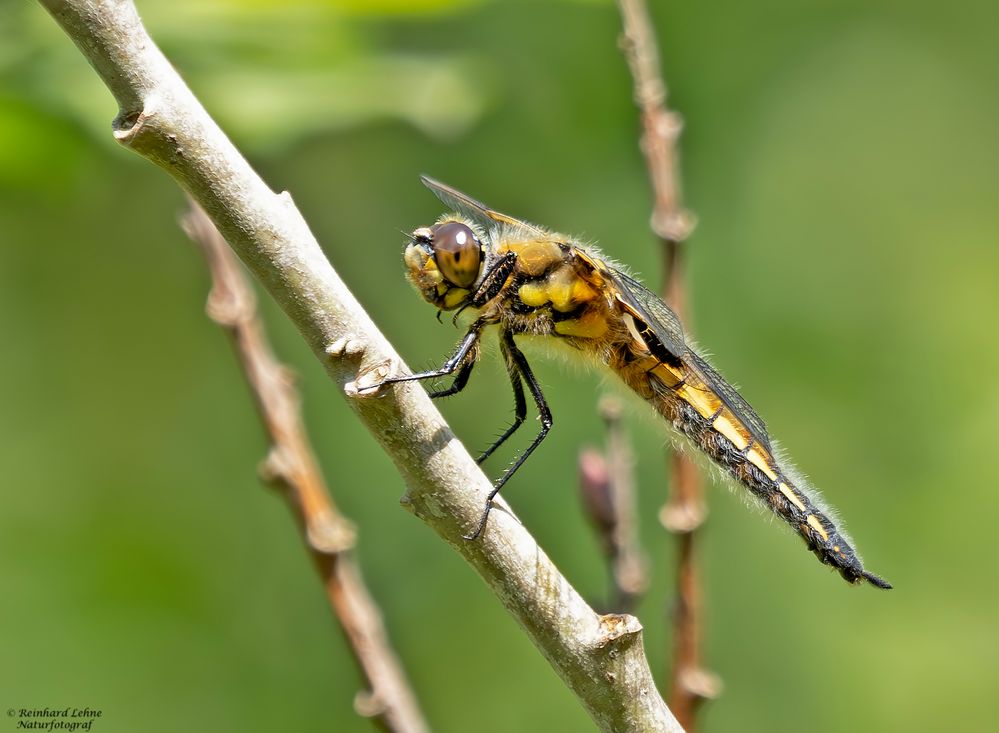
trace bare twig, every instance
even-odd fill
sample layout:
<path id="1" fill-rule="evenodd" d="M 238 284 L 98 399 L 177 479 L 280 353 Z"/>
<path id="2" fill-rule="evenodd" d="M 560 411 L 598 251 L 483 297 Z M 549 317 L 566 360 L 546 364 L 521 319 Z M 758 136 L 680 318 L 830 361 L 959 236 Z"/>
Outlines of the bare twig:
<path id="1" fill-rule="evenodd" d="M 606 454 L 608 459 L 611 493 L 617 519 L 614 535 L 615 551 L 613 573 L 618 603 L 621 610 L 630 612 L 647 586 L 647 579 L 637 531 L 633 466 L 633 460 L 622 423 L 622 407 L 617 399 L 605 396 L 598 406 L 607 429 L 607 441 Z"/>
<path id="2" fill-rule="evenodd" d="M 206 211 L 229 244 L 280 305 L 350 399 L 348 403 L 396 465 L 407 486 L 404 503 L 459 552 L 487 582 L 602 730 L 681 730 L 655 688 L 642 645 L 641 624 L 631 616 L 596 614 L 559 572 L 529 534 L 508 511 L 495 511 L 481 539 L 470 543 L 461 538 L 475 524 L 491 486 L 420 387 L 406 383 L 363 398 L 359 391 L 402 369 L 400 359 L 335 273 L 288 194 L 274 194 L 216 125 L 147 34 L 131 0 L 39 0 L 86 56 L 121 106 L 113 126 L 116 140 L 169 172 Z"/>
<path id="3" fill-rule="evenodd" d="M 370 596 L 351 552 L 354 542 L 354 529 L 332 503 L 301 418 L 298 396 L 289 371 L 275 359 L 256 310 L 255 297 L 233 253 L 203 210 L 193 202 L 182 223 L 189 236 L 201 247 L 211 275 L 212 287 L 207 306 L 208 315 L 226 331 L 233 345 L 271 443 L 269 454 L 261 469 L 262 476 L 283 493 L 304 532 L 304 537 L 333 609 L 358 664 L 367 680 L 370 691 L 358 696 L 355 708 L 363 715 L 373 717 L 385 729 L 394 733 L 424 733 L 428 729 L 388 640 L 377 605 Z"/>
<path id="4" fill-rule="evenodd" d="M 581 452 L 579 460 L 580 486 L 586 512 L 597 530 L 608 563 L 612 592 L 610 600 L 611 608 L 621 612 L 630 612 L 647 586 L 645 562 L 638 542 L 632 458 L 621 420 L 622 409 L 617 398 L 606 396 L 599 402 L 599 411 L 606 425 L 607 443 L 604 454 L 591 449 Z"/>
<path id="5" fill-rule="evenodd" d="M 623 45 L 634 81 L 636 103 L 640 111 L 643 130 L 640 144 L 645 157 L 655 200 L 651 224 L 663 247 L 663 297 L 684 320 L 687 312 L 681 243 L 689 236 L 694 224 L 692 216 L 681 206 L 676 142 L 682 128 L 680 117 L 666 108 L 666 87 L 660 72 L 660 60 L 652 26 L 644 0 L 618 0 L 624 27 Z M 670 456 L 671 495 L 660 514 L 663 525 L 677 536 L 678 553 L 677 598 L 673 621 L 674 650 L 669 699 L 679 721 L 689 731 L 694 731 L 696 710 L 702 700 L 718 695 L 720 682 L 701 667 L 700 643 L 702 603 L 696 560 L 695 530 L 704 522 L 706 510 L 697 468 L 684 453 L 675 452 Z"/>

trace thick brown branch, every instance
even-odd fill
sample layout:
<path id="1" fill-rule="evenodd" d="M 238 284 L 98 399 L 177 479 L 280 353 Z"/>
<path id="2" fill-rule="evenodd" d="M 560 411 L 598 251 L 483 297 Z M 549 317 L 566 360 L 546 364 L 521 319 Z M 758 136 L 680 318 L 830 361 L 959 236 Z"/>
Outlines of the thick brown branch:
<path id="1" fill-rule="evenodd" d="M 182 223 L 186 232 L 202 249 L 213 281 L 206 311 L 229 335 L 271 443 L 269 454 L 261 469 L 262 476 L 283 493 L 303 530 L 304 538 L 323 583 L 329 600 L 357 662 L 367 680 L 370 691 L 358 699 L 358 712 L 376 719 L 383 728 L 394 733 L 423 733 L 428 730 L 396 657 L 392 651 L 378 609 L 367 590 L 351 552 L 355 535 L 351 524 L 339 513 L 330 497 L 303 424 L 291 374 L 274 356 L 257 313 L 254 294 L 231 250 L 202 209 L 193 202 Z"/>
<path id="2" fill-rule="evenodd" d="M 142 27 L 131 0 L 40 0 L 96 69 L 121 106 L 114 128 L 117 140 L 169 172 L 207 212 L 228 243 L 281 306 L 348 397 L 348 403 L 394 462 L 408 488 L 404 503 L 458 551 L 485 580 L 603 730 L 681 730 L 655 688 L 642 645 L 641 625 L 631 616 L 597 615 L 570 585 L 519 522 L 501 505 L 476 543 L 461 539 L 476 522 L 491 485 L 455 437 L 421 387 L 407 383 L 363 397 L 361 389 L 403 369 L 399 358 L 334 271 L 288 194 L 273 194 L 205 111 Z"/>
<path id="3" fill-rule="evenodd" d="M 690 214 L 682 208 L 676 145 L 682 126 L 680 117 L 666 108 L 666 87 L 660 72 L 660 61 L 653 28 L 644 0 L 618 0 L 624 26 L 623 47 L 633 76 L 636 103 L 640 111 L 643 132 L 640 145 L 646 161 L 654 198 L 651 227 L 661 241 L 663 269 L 663 298 L 684 320 L 687 314 L 681 243 L 690 235 L 694 222 Z M 695 729 L 697 708 L 702 700 L 718 694 L 718 680 L 701 668 L 700 645 L 702 602 L 696 559 L 695 531 L 704 521 L 706 510 L 697 468 L 685 454 L 675 452 L 670 456 L 671 494 L 660 515 L 663 525 L 677 536 L 677 597 L 673 620 L 673 655 L 669 699 L 679 721 L 689 732 Z"/>

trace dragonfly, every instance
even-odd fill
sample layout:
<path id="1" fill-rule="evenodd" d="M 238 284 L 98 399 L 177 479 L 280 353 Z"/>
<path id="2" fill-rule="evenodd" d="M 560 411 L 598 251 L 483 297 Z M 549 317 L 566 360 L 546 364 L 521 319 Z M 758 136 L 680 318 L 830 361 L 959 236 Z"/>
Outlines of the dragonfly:
<path id="1" fill-rule="evenodd" d="M 741 395 L 692 346 L 677 315 L 657 295 L 595 249 L 572 238 L 506 215 L 437 180 L 421 175 L 422 181 L 449 210 L 434 225 L 413 230 L 403 255 L 408 277 L 423 298 L 441 312 L 454 312 L 453 321 L 467 311 L 476 316 L 452 355 L 438 369 L 390 378 L 370 387 L 373 391 L 390 384 L 454 377 L 449 386 L 429 393 L 433 399 L 461 393 L 479 359 L 484 331 L 495 327 L 513 392 L 516 413 L 512 424 L 477 458 L 480 465 L 517 431 L 527 418 L 526 386 L 540 415 L 540 431 L 494 483 L 475 529 L 464 538 L 476 540 L 486 526 L 493 499 L 548 435 L 553 423 L 551 409 L 516 338 L 530 336 L 558 341 L 610 370 L 664 418 L 680 437 L 702 452 L 763 505 L 792 528 L 822 563 L 834 567 L 848 583 L 866 582 L 887 590 L 891 584 L 866 570 L 851 541 L 816 494 L 775 449 L 763 421 Z"/>

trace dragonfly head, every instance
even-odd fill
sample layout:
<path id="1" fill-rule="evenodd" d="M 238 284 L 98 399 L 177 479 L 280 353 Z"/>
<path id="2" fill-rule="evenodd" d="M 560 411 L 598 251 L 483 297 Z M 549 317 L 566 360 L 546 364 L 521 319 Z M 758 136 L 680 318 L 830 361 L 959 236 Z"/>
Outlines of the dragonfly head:
<path id="1" fill-rule="evenodd" d="M 423 298 L 442 310 L 452 310 L 461 306 L 471 297 L 472 287 L 478 279 L 484 258 L 482 245 L 478 237 L 470 227 L 460 221 L 445 219 L 430 227 L 422 227 L 413 232 L 404 256 L 409 278 L 420 292 Z"/>

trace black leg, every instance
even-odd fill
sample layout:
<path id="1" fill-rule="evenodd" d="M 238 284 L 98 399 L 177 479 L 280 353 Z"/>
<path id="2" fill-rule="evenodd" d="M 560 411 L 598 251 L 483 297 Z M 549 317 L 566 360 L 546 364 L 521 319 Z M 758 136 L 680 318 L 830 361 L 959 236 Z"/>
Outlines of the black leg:
<path id="1" fill-rule="evenodd" d="M 430 379 L 446 376 L 455 372 L 463 363 L 478 342 L 481 334 L 481 328 L 486 325 L 477 320 L 470 328 L 452 356 L 438 369 L 400 377 L 392 377 L 365 389 L 370 390 L 377 389 L 389 384 Z M 464 387 L 469 375 L 463 369 L 456 379 L 456 383 L 464 377 L 464 381 L 459 384 L 457 391 Z"/>
<path id="2" fill-rule="evenodd" d="M 530 445 L 502 475 L 495 483 L 488 497 L 475 532 L 463 537 L 467 540 L 474 540 L 482 533 L 492 506 L 492 501 L 506 482 L 510 479 L 545 438 L 553 424 L 552 415 L 538 383 L 532 372 L 526 359 L 513 340 L 512 334 L 508 331 L 502 331 L 501 339 L 511 358 L 511 366 L 527 384 L 539 410 L 541 421 L 541 430 Z"/>
<path id="3" fill-rule="evenodd" d="M 476 362 L 473 360 L 467 362 L 462 366 L 454 380 L 451 386 L 438 390 L 427 393 L 433 399 L 450 396 L 456 394 L 464 389 L 468 381 Z"/>
<path id="4" fill-rule="evenodd" d="M 478 457 L 477 463 L 481 464 L 496 450 L 522 425 L 526 418 L 526 402 L 519 370 L 514 364 L 512 355 L 506 343 L 506 339 L 501 337 L 500 344 L 504 359 L 515 397 L 515 418 L 513 424 L 509 426 L 503 434 Z"/>
<path id="5" fill-rule="evenodd" d="M 476 308 L 482 306 L 496 296 L 504 286 L 516 266 L 517 256 L 513 251 L 508 251 L 486 272 L 478 289 L 465 307 L 471 306 Z"/>

